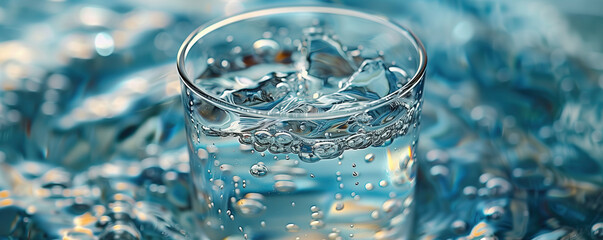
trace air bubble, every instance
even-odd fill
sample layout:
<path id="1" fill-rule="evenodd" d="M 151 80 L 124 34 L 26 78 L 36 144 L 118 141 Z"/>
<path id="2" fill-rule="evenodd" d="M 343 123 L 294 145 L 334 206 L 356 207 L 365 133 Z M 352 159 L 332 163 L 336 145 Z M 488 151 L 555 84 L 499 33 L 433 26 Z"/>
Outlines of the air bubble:
<path id="1" fill-rule="evenodd" d="M 292 142 L 293 138 L 290 134 L 286 133 L 279 133 L 275 134 L 275 140 L 276 144 L 283 146 L 290 144 Z"/>
<path id="2" fill-rule="evenodd" d="M 255 141 L 260 144 L 263 145 L 267 145 L 272 143 L 274 139 L 272 135 L 267 131 L 261 130 L 263 131 L 257 131 L 254 135 Z"/>
<path id="3" fill-rule="evenodd" d="M 384 187 L 386 187 L 388 184 L 388 182 L 384 180 L 382 180 L 379 182 L 379 186 Z"/>
<path id="4" fill-rule="evenodd" d="M 383 203 L 382 208 L 384 212 L 388 213 L 397 211 L 401 206 L 402 205 L 399 199 L 389 199 Z"/>
<path id="5" fill-rule="evenodd" d="M 361 148 L 366 145 L 368 144 L 367 136 L 364 134 L 359 134 L 351 137 L 346 141 L 346 144 L 351 148 L 358 149 L 356 148 Z"/>
<path id="6" fill-rule="evenodd" d="M 325 225 L 323 221 L 321 220 L 312 220 L 310 223 L 311 228 L 314 229 L 319 229 L 324 227 Z"/>
<path id="7" fill-rule="evenodd" d="M 227 60 L 222 60 L 220 65 L 224 68 L 228 68 L 230 66 L 230 62 Z"/>
<path id="8" fill-rule="evenodd" d="M 275 190 L 281 192 L 291 192 L 295 191 L 296 187 L 296 185 L 294 182 L 290 181 L 276 181 L 274 185 Z"/>
<path id="9" fill-rule="evenodd" d="M 452 222 L 451 227 L 452 231 L 456 234 L 462 234 L 467 231 L 468 227 L 468 225 L 465 221 L 461 220 L 456 220 Z"/>
<path id="10" fill-rule="evenodd" d="M 376 219 L 374 220 L 379 219 L 380 215 L 379 216 L 379 211 L 375 210 L 376 211 L 371 212 L 371 218 Z"/>
<path id="11" fill-rule="evenodd" d="M 252 176 L 257 177 L 261 177 L 266 175 L 268 171 L 268 169 L 263 162 L 259 162 L 253 165 L 252 165 L 249 171 Z"/>
<path id="12" fill-rule="evenodd" d="M 370 162 L 371 162 L 375 159 L 375 155 L 372 153 L 370 153 L 366 155 L 365 158 L 364 158 L 367 163 Z"/>
<path id="13" fill-rule="evenodd" d="M 322 211 L 315 211 L 317 212 L 313 212 L 311 215 L 312 218 L 315 219 L 322 219 L 324 215 Z"/>
<path id="14" fill-rule="evenodd" d="M 276 41 L 269 39 L 259 39 L 253 43 L 253 48 L 258 55 L 272 55 L 276 53 L 280 47 L 278 43 Z"/>
<path id="15" fill-rule="evenodd" d="M 598 240 L 603 239 L 603 222 L 599 222 L 599 223 L 594 224 L 591 229 L 591 234 L 593 238 Z"/>
<path id="16" fill-rule="evenodd" d="M 506 180 L 502 178 L 498 177 L 496 177 L 489 179 L 486 183 L 486 187 L 489 191 L 490 196 L 502 196 L 508 194 L 512 189 L 512 185 Z"/>
<path id="17" fill-rule="evenodd" d="M 373 190 L 373 188 L 374 188 L 372 183 L 369 183 L 365 184 L 365 189 L 369 191 Z"/>
<path id="18" fill-rule="evenodd" d="M 300 228 L 296 224 L 290 223 L 286 225 L 286 230 L 289 232 L 299 232 Z"/>
<path id="19" fill-rule="evenodd" d="M 504 215 L 505 211 L 501 206 L 494 206 L 484 209 L 483 213 L 485 217 L 491 220 L 496 220 L 500 219 Z"/>
<path id="20" fill-rule="evenodd" d="M 470 199 L 475 198 L 477 194 L 477 189 L 475 187 L 471 186 L 468 186 L 463 189 L 463 195 Z"/>
<path id="21" fill-rule="evenodd" d="M 319 157 L 323 159 L 330 159 L 335 158 L 342 154 L 342 149 L 336 144 L 332 142 L 321 142 L 319 143 L 318 143 L 313 146 L 314 150 L 314 153 Z"/>

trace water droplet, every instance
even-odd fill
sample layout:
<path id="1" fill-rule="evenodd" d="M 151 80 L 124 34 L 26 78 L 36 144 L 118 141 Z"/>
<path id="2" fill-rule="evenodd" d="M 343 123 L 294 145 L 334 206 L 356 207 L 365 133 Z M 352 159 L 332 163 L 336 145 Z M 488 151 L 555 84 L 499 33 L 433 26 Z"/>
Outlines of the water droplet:
<path id="1" fill-rule="evenodd" d="M 249 171 L 252 176 L 257 177 L 261 177 L 266 175 L 268 171 L 268 169 L 263 162 L 259 162 L 253 165 L 252 165 Z"/>
<path id="2" fill-rule="evenodd" d="M 222 60 L 220 64 L 223 68 L 228 68 L 230 66 L 230 62 L 227 60 Z"/>
<path id="3" fill-rule="evenodd" d="M 234 166 L 227 164 L 221 164 L 219 168 L 223 173 L 228 174 L 232 173 L 232 171 L 234 168 Z"/>
<path id="4" fill-rule="evenodd" d="M 295 202 L 291 202 L 291 206 L 294 207 L 295 207 Z"/>
<path id="5" fill-rule="evenodd" d="M 468 228 L 468 224 L 465 221 L 461 220 L 456 220 L 452 222 L 451 227 L 452 231 L 456 234 L 462 234 L 466 232 Z"/>
<path id="6" fill-rule="evenodd" d="M 320 210 L 320 208 L 316 206 L 311 206 L 310 210 L 313 212 L 316 212 Z"/>
<path id="7" fill-rule="evenodd" d="M 203 160 L 207 160 L 209 156 L 208 152 L 204 149 L 201 149 L 201 148 L 197 150 L 197 155 L 199 158 L 199 159 Z"/>
<path id="8" fill-rule="evenodd" d="M 599 239 L 603 239 L 603 222 L 599 222 L 599 223 L 594 224 L 591 229 L 591 234 L 593 238 L 599 240 Z"/>
<path id="9" fill-rule="evenodd" d="M 477 193 L 477 189 L 475 187 L 471 186 L 468 186 L 463 189 L 463 196 L 464 194 L 467 198 L 472 199 L 476 197 Z"/>
<path id="10" fill-rule="evenodd" d="M 370 153 L 365 156 L 365 161 L 367 162 L 371 162 L 375 159 L 375 155 L 372 153 Z"/>
<path id="11" fill-rule="evenodd" d="M 274 139 L 270 133 L 268 131 L 260 130 L 255 133 L 254 136 L 256 142 L 262 145 L 268 145 L 272 143 Z"/>
<path id="12" fill-rule="evenodd" d="M 341 200 L 342 198 L 342 194 L 340 193 L 336 193 L 335 196 L 336 201 L 337 200 Z"/>
<path id="13" fill-rule="evenodd" d="M 342 149 L 336 144 L 332 142 L 320 142 L 318 143 L 317 143 L 313 146 L 315 154 L 322 159 L 330 159 L 335 158 L 342 154 Z"/>
<path id="14" fill-rule="evenodd" d="M 325 225 L 323 221 L 321 220 L 312 220 L 310 223 L 311 228 L 314 229 L 319 229 L 324 227 Z"/>
<path id="15" fill-rule="evenodd" d="M 401 206 L 402 205 L 399 199 L 389 199 L 383 203 L 382 208 L 384 212 L 388 213 L 397 211 Z"/>
<path id="16" fill-rule="evenodd" d="M 292 142 L 293 138 L 290 134 L 286 133 L 279 133 L 275 134 L 275 142 L 279 145 L 284 146 L 289 144 Z"/>
<path id="17" fill-rule="evenodd" d="M 355 177 L 359 176 L 358 175 L 358 173 L 354 171 L 352 175 Z"/>
<path id="18" fill-rule="evenodd" d="M 388 184 L 388 182 L 384 180 L 382 180 L 379 182 L 379 186 L 384 187 L 386 187 Z"/>
<path id="19" fill-rule="evenodd" d="M 372 212 L 371 213 L 371 218 L 375 219 L 379 219 L 380 215 L 379 216 L 379 212 L 380 211 L 376 210 Z"/>
<path id="20" fill-rule="evenodd" d="M 485 209 L 484 209 L 483 213 L 486 218 L 490 220 L 496 220 L 500 219 L 504 215 L 505 211 L 503 207 L 499 206 L 493 206 Z"/>
<path id="21" fill-rule="evenodd" d="M 311 173 L 310 176 L 311 178 L 315 178 L 315 175 Z"/>
<path id="22" fill-rule="evenodd" d="M 296 187 L 296 185 L 294 182 L 290 181 L 278 181 L 274 183 L 274 189 L 280 192 L 291 192 L 295 191 Z"/>
<path id="23" fill-rule="evenodd" d="M 369 191 L 373 190 L 373 184 L 372 183 L 368 183 L 366 184 L 365 185 L 365 189 Z"/>
<path id="24" fill-rule="evenodd" d="M 352 167 L 354 167 L 355 169 L 356 165 L 355 162 L 354 164 L 353 162 Z"/>
<path id="25" fill-rule="evenodd" d="M 265 226 L 266 228 L 266 222 L 265 221 L 261 221 L 260 224 L 260 226 L 264 228 Z"/>
<path id="26" fill-rule="evenodd" d="M 300 228 L 296 224 L 290 223 L 286 225 L 286 230 L 289 232 L 299 232 Z"/>
<path id="27" fill-rule="evenodd" d="M 486 187 L 489 191 L 489 195 L 494 197 L 501 196 L 509 194 L 512 189 L 512 185 L 506 180 L 502 178 L 498 177 L 496 177 L 489 179 L 486 183 Z"/>
<path id="28" fill-rule="evenodd" d="M 257 55 L 272 55 L 276 53 L 280 47 L 278 43 L 276 41 L 269 39 L 259 39 L 253 43 L 253 47 Z"/>
<path id="29" fill-rule="evenodd" d="M 299 147 L 299 151 L 298 156 L 302 161 L 311 163 L 319 161 L 320 159 L 313 151 L 312 146 L 304 144 L 303 144 Z"/>
<path id="30" fill-rule="evenodd" d="M 335 208 L 337 211 L 341 211 L 344 207 L 344 203 L 342 202 L 337 202 Z"/>
<path id="31" fill-rule="evenodd" d="M 318 212 L 313 212 L 311 215 L 312 218 L 315 219 L 322 219 L 324 215 L 322 211 L 316 211 Z"/>

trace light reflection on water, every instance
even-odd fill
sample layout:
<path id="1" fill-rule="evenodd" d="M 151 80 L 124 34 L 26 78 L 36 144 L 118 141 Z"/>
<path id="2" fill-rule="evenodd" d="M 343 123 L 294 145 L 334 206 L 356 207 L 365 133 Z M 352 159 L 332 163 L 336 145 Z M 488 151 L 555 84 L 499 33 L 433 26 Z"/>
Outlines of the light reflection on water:
<path id="1" fill-rule="evenodd" d="M 5 23 L 0 30 L 0 152 L 0 237 L 44 239 L 59 238 L 94 239 L 187 238 L 195 228 L 188 189 L 188 164 L 177 80 L 173 61 L 178 45 L 189 32 L 202 22 L 222 13 L 210 9 L 224 9 L 231 12 L 262 5 L 261 1 L 241 2 L 200 3 L 195 12 L 179 6 L 137 8 L 129 1 L 100 6 L 79 2 L 75 4 L 48 1 L 35 6 L 0 6 L 0 17 Z M 413 3 L 390 1 L 377 3 L 346 1 L 349 5 L 380 11 L 409 26 L 424 40 L 430 58 L 420 139 L 417 208 L 418 234 L 423 238 L 508 239 L 603 239 L 603 112 L 600 34 L 588 22 L 602 23 L 603 15 L 581 7 L 559 3 L 559 8 L 540 1 L 524 3 L 517 2 L 469 1 L 464 2 L 428 1 Z"/>

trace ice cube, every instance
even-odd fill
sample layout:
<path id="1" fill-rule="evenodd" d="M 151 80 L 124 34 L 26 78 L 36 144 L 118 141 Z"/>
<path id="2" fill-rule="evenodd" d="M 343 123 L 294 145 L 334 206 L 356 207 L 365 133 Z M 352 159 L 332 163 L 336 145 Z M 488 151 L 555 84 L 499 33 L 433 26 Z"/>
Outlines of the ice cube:
<path id="1" fill-rule="evenodd" d="M 343 86 L 339 92 L 347 92 L 354 89 L 357 92 L 366 92 L 365 95 L 369 93 L 374 93 L 380 98 L 385 96 L 394 91 L 397 80 L 395 76 L 385 65 L 381 59 L 374 60 L 368 59 L 363 62 L 359 68 L 347 81 L 343 83 Z"/>
<path id="2" fill-rule="evenodd" d="M 230 103 L 242 106 L 249 107 L 260 110 L 271 110 L 287 97 L 291 92 L 291 88 L 287 82 L 288 74 L 272 72 L 261 78 L 255 87 L 238 89 L 227 90 L 222 93 L 220 97 Z"/>
<path id="3" fill-rule="evenodd" d="M 320 80 L 319 87 L 334 88 L 338 87 L 337 83 L 331 87 L 333 81 L 329 81 L 329 79 L 347 77 L 354 73 L 356 66 L 351 58 L 345 52 L 342 46 L 339 42 L 328 35 L 323 33 L 320 28 L 308 28 L 306 31 L 300 51 L 305 59 L 301 60 L 302 65 L 300 73 L 304 79 L 312 80 L 312 83 L 316 85 L 316 80 Z"/>

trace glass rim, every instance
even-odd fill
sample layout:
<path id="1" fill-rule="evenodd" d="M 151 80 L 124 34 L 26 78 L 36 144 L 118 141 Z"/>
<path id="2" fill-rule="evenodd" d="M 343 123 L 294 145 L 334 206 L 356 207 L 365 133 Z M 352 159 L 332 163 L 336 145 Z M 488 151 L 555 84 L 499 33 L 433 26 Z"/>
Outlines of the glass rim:
<path id="1" fill-rule="evenodd" d="M 382 106 L 389 103 L 398 97 L 403 96 L 414 89 L 423 79 L 425 72 L 427 60 L 427 55 L 423 45 L 414 33 L 385 17 L 339 7 L 307 6 L 287 6 L 246 12 L 210 22 L 200 26 L 191 33 L 185 40 L 178 51 L 177 58 L 177 69 L 182 82 L 187 89 L 182 91 L 189 90 L 203 99 L 222 109 L 244 115 L 262 118 L 296 120 L 313 120 L 337 118 L 350 116 L 368 111 Z M 353 17 L 360 18 L 384 25 L 390 29 L 392 29 L 404 36 L 410 41 L 419 55 L 419 66 L 412 78 L 403 86 L 381 98 L 370 102 L 366 105 L 348 108 L 344 111 L 325 112 L 315 113 L 274 113 L 267 110 L 261 110 L 240 106 L 226 101 L 210 94 L 195 85 L 186 73 L 185 62 L 189 51 L 196 43 L 206 35 L 225 26 L 238 22 L 249 19 L 284 13 L 320 13 Z"/>

